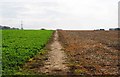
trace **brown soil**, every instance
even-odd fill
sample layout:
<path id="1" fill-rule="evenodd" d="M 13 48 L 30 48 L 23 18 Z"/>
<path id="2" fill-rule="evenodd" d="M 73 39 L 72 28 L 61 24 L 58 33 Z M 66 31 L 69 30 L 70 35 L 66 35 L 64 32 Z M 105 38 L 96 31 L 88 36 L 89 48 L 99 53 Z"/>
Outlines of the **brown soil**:
<path id="1" fill-rule="evenodd" d="M 118 36 L 118 32 L 116 31 L 70 31 L 60 30 L 62 31 L 58 31 L 59 35 L 59 39 L 61 43 L 61 44 L 64 48 L 65 53 L 66 53 L 69 60 L 68 66 L 70 70 L 70 74 L 75 75 L 118 75 L 119 73 L 119 66 L 118 62 L 119 58 L 118 56 L 119 48 L 120 45 L 118 41 L 119 40 Z"/>

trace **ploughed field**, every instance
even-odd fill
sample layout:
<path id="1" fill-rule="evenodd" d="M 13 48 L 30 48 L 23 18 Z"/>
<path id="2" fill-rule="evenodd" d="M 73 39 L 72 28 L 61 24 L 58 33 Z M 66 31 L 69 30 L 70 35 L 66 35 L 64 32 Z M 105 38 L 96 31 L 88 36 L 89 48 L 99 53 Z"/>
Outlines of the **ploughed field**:
<path id="1" fill-rule="evenodd" d="M 118 31 L 81 31 L 63 30 L 59 30 L 58 32 L 59 36 L 59 40 L 62 45 L 64 48 L 64 50 L 68 57 L 68 66 L 70 69 L 70 74 L 79 75 L 85 75 L 83 74 L 92 75 L 117 75 L 118 73 L 118 52 L 120 44 L 119 45 L 118 38 Z"/>
<path id="2" fill-rule="evenodd" d="M 41 49 L 43 49 L 51 37 L 51 36 L 53 32 L 52 30 L 2 30 L 2 74 L 5 75 L 13 75 L 20 71 L 23 65 L 24 64 L 31 58 L 35 56 L 37 53 L 41 52 Z"/>

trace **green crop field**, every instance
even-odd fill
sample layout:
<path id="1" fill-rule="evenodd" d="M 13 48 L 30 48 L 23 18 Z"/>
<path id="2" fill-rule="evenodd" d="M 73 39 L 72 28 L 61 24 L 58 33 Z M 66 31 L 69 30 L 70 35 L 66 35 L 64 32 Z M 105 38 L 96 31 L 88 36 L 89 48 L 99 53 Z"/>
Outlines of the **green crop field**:
<path id="1" fill-rule="evenodd" d="M 2 30 L 2 71 L 3 75 L 10 75 L 10 74 L 12 75 L 20 69 L 20 65 L 21 66 L 28 60 L 39 52 L 40 52 L 41 49 L 43 49 L 50 38 L 53 32 L 52 30 Z"/>

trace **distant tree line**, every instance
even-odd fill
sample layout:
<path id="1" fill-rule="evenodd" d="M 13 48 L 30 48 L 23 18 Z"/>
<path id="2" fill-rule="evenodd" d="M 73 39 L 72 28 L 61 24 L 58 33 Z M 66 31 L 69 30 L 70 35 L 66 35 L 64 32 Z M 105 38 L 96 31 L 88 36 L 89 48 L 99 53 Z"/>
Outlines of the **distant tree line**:
<path id="1" fill-rule="evenodd" d="M 106 29 L 96 29 L 96 31 L 104 31 Z"/>
<path id="2" fill-rule="evenodd" d="M 109 28 L 110 32 L 112 30 L 113 31 L 120 30 L 120 28 Z M 96 29 L 96 31 L 105 31 L 105 29 Z"/>
<path id="3" fill-rule="evenodd" d="M 47 30 L 45 28 L 41 28 L 41 30 Z"/>
<path id="4" fill-rule="evenodd" d="M 15 27 L 12 28 L 8 26 L 1 26 L 0 24 L 0 29 L 4 30 L 9 29 L 19 30 L 19 28 L 13 28 Z"/>
<path id="5" fill-rule="evenodd" d="M 120 30 L 120 28 L 111 28 L 108 30 Z"/>

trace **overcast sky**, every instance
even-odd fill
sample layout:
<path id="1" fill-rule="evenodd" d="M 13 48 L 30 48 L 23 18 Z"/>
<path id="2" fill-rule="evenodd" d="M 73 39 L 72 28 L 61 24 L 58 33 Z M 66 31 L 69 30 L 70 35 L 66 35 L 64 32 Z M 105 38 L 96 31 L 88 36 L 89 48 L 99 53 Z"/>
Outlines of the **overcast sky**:
<path id="1" fill-rule="evenodd" d="M 51 29 L 80 29 L 78 30 L 85 29 L 97 29 L 102 28 L 107 29 L 115 27 L 118 27 L 118 1 L 120 0 L 0 0 L 0 25 L 8 25 L 11 27 L 15 27 L 20 28 L 21 19 L 23 21 L 23 25 L 25 29 L 38 29 L 42 28 Z"/>

